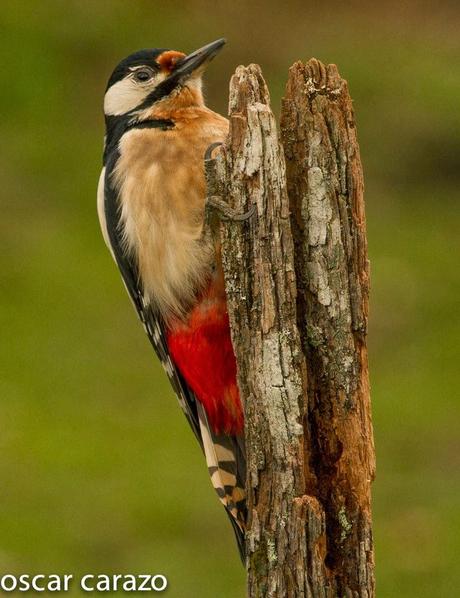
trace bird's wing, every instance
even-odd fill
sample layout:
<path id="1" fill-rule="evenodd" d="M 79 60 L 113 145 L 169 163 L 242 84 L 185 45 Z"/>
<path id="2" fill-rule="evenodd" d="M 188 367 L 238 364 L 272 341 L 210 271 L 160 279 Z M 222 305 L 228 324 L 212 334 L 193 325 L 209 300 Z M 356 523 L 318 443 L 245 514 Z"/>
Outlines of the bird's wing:
<path id="1" fill-rule="evenodd" d="M 166 342 L 166 337 L 162 320 L 144 300 L 135 262 L 123 249 L 122 236 L 119 213 L 117 192 L 113 189 L 108 176 L 113 169 L 113 165 L 108 164 L 102 171 L 98 189 L 98 212 L 103 236 L 120 271 L 123 281 L 149 339 L 168 376 L 182 408 L 198 440 L 202 444 L 195 397 L 190 391 L 171 360 Z"/>
<path id="2" fill-rule="evenodd" d="M 101 173 L 98 190 L 98 210 L 103 236 L 119 269 L 126 288 L 153 347 L 165 370 L 185 415 L 204 452 L 212 484 L 220 500 L 226 508 L 233 526 L 242 559 L 244 558 L 244 527 L 246 516 L 244 493 L 246 475 L 244 441 L 243 436 L 216 435 L 210 427 L 204 408 L 197 400 L 171 359 L 167 345 L 164 324 L 160 316 L 145 301 L 140 284 L 135 261 L 123 251 L 122 235 L 119 214 L 117 193 L 110 184 L 106 173 L 112 170 L 109 164 Z"/>

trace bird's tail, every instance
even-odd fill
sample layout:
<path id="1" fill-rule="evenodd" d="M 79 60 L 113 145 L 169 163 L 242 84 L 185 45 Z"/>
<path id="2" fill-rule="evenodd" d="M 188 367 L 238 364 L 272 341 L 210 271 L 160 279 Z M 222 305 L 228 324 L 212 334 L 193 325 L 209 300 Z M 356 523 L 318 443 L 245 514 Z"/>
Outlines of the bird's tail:
<path id="1" fill-rule="evenodd" d="M 220 434 L 215 434 L 209 425 L 204 407 L 197 401 L 197 409 L 203 447 L 212 484 L 230 519 L 234 530 L 242 562 L 245 563 L 245 530 L 247 512 L 245 495 L 246 465 L 244 439 L 243 435 L 231 436 Z"/>

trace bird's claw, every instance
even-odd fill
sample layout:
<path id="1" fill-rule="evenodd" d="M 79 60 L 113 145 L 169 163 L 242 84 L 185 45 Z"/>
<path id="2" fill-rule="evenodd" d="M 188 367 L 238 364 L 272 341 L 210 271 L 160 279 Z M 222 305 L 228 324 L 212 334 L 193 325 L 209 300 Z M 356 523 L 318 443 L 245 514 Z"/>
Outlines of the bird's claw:
<path id="1" fill-rule="evenodd" d="M 212 196 L 207 198 L 207 204 L 212 208 L 218 212 L 221 220 L 236 222 L 243 222 L 250 219 L 254 215 L 256 211 L 256 205 L 252 204 L 248 211 L 241 213 L 238 212 L 219 197 L 217 196 Z"/>
<path id="2" fill-rule="evenodd" d="M 239 214 L 235 209 L 230 206 L 218 196 L 214 196 L 207 197 L 207 205 L 217 211 L 221 220 L 237 222 L 243 222 L 250 219 L 256 213 L 256 205 L 252 204 L 248 211 Z M 208 147 L 205 153 L 204 160 L 208 161 L 212 159 L 212 153 L 214 149 L 222 145 L 222 142 L 215 142 Z"/>
<path id="3" fill-rule="evenodd" d="M 212 158 L 212 153 L 214 149 L 224 144 L 221 142 L 215 142 L 208 146 L 208 147 L 206 150 L 204 158 L 205 161 L 211 160 Z"/>

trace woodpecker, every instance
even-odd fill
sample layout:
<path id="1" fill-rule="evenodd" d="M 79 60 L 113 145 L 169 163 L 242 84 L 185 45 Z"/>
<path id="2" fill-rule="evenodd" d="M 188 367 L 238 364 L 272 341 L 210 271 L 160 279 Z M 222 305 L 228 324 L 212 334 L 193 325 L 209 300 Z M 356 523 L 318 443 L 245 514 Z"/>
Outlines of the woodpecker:
<path id="1" fill-rule="evenodd" d="M 104 98 L 106 132 L 102 170 L 98 187 L 98 213 L 103 236 L 118 267 L 127 290 L 153 347 L 167 374 L 189 423 L 203 450 L 212 483 L 232 522 L 242 558 L 244 558 L 244 533 L 246 516 L 245 487 L 246 468 L 243 429 L 243 412 L 236 379 L 236 364 L 231 342 L 219 242 L 204 233 L 204 215 L 206 196 L 204 157 L 208 148 L 225 140 L 228 130 L 228 120 L 205 106 L 202 90 L 202 75 L 207 65 L 226 43 L 220 38 L 188 55 L 175 50 L 151 49 L 138 51 L 121 61 L 110 76 Z"/>

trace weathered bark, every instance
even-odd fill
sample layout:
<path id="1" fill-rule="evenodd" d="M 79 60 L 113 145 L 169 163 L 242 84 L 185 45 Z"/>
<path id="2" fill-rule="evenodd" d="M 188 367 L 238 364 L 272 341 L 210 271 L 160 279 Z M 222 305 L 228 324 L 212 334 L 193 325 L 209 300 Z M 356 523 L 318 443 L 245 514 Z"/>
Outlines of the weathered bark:
<path id="1" fill-rule="evenodd" d="M 255 205 L 255 213 L 245 222 L 222 222 L 220 232 L 232 339 L 238 364 L 238 381 L 245 412 L 245 430 L 248 468 L 247 491 L 249 515 L 247 535 L 248 597 L 298 597 L 373 596 L 373 558 L 370 522 L 369 484 L 373 474 L 373 451 L 369 412 L 365 334 L 367 315 L 367 266 L 361 174 L 357 142 L 352 133 L 352 107 L 345 86 L 336 73 L 318 93 L 318 78 L 310 73 L 316 62 L 306 66 L 297 63 L 291 70 L 282 117 L 284 151 L 280 142 L 266 86 L 258 66 L 238 67 L 230 86 L 230 133 L 226 143 L 207 164 L 208 192 L 214 205 L 225 199 L 238 214 Z M 288 165 L 286 181 L 285 153 Z"/>
<path id="2" fill-rule="evenodd" d="M 352 104 L 346 81 L 342 80 L 334 64 L 326 66 L 312 59 L 307 65 L 297 62 L 290 70 L 281 116 L 281 133 L 286 159 L 288 187 L 295 243 L 296 277 L 298 293 L 298 320 L 308 372 L 308 418 L 305 424 L 312 442 L 311 451 L 304 457 L 318 478 L 314 492 L 326 514 L 327 555 L 326 562 L 337 596 L 370 596 L 374 592 L 373 569 L 373 550 L 370 505 L 370 483 L 374 476 L 374 450 L 371 420 L 366 340 L 368 309 L 369 276 L 363 192 L 363 179 Z"/>

